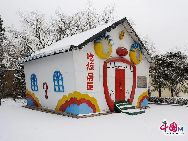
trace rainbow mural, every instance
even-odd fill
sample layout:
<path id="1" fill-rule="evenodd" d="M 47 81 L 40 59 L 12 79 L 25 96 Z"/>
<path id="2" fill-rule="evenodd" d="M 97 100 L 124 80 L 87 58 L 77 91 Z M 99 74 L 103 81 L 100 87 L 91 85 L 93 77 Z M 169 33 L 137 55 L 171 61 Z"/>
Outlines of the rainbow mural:
<path id="1" fill-rule="evenodd" d="M 148 91 L 146 91 L 142 93 L 139 97 L 137 103 L 137 108 L 139 108 L 144 107 L 148 105 L 148 99 L 149 95 L 148 97 Z"/>
<path id="2" fill-rule="evenodd" d="M 26 90 L 26 94 L 27 106 L 40 107 L 41 107 L 41 105 L 38 99 L 33 92 L 32 92 L 28 90 Z"/>
<path id="3" fill-rule="evenodd" d="M 79 114 L 86 114 L 100 112 L 100 109 L 98 105 L 97 100 L 93 97 L 92 97 L 87 94 L 83 94 L 77 91 L 72 92 L 74 93 L 70 93 L 67 95 L 65 95 L 59 100 L 55 109 L 58 112 L 65 112 L 78 115 Z"/>

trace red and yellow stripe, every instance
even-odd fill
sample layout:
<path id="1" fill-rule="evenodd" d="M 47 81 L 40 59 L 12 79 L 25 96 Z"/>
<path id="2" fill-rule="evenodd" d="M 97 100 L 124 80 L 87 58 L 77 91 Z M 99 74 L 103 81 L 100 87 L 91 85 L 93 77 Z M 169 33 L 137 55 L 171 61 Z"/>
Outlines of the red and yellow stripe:
<path id="1" fill-rule="evenodd" d="M 137 106 L 135 107 L 140 108 L 141 108 L 141 103 L 145 100 L 143 99 L 148 99 L 149 95 L 148 97 L 148 91 L 146 91 L 142 93 L 139 97 L 137 102 Z"/>
<path id="2" fill-rule="evenodd" d="M 36 97 L 34 93 L 28 90 L 26 90 L 26 98 L 31 99 L 34 103 L 36 107 L 41 107 L 41 105 L 38 98 Z"/>
<path id="3" fill-rule="evenodd" d="M 67 95 L 65 95 L 59 100 L 55 109 L 55 111 L 58 111 L 65 112 L 68 106 L 72 105 L 70 104 L 75 104 L 79 105 L 84 103 L 88 105 L 91 109 L 92 108 L 94 113 L 99 112 L 100 112 L 100 109 L 98 105 L 97 100 L 93 97 L 92 97 L 87 94 L 83 94 L 77 91 L 72 92 L 74 93 L 70 93 Z"/>

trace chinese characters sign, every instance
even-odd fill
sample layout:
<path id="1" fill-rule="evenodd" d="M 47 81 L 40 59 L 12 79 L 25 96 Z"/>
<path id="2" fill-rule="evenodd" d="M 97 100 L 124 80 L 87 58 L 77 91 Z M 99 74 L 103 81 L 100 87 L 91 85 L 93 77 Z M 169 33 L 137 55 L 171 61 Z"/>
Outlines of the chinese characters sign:
<path id="1" fill-rule="evenodd" d="M 181 126 L 177 126 L 179 125 L 175 122 L 173 122 L 169 124 L 168 125 L 167 121 L 163 121 L 161 127 L 160 125 L 160 130 L 164 131 L 167 135 L 168 134 L 174 135 L 172 134 L 177 135 L 179 135 L 184 134 L 183 129 L 185 129 Z"/>
<path id="2" fill-rule="evenodd" d="M 94 80 L 94 55 L 91 53 L 87 53 L 87 65 L 86 63 L 87 71 L 87 90 L 93 90 L 94 86 L 94 82 L 93 84 Z"/>

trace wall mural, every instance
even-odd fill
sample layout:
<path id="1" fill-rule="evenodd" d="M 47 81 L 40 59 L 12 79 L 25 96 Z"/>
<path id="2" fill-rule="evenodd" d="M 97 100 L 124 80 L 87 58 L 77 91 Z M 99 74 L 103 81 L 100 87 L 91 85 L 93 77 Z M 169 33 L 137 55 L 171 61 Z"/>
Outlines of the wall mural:
<path id="1" fill-rule="evenodd" d="M 77 91 L 72 92 L 74 93 L 69 93 L 68 95 L 64 95 L 58 102 L 56 107 L 55 110 L 59 112 L 65 112 L 73 114 L 86 114 L 100 112 L 100 109 L 96 99 L 87 94 L 83 94 Z"/>
<path id="2" fill-rule="evenodd" d="M 34 93 L 28 90 L 26 90 L 26 94 L 27 106 L 36 107 L 41 107 L 41 105 L 38 98 L 36 97 Z"/>
<path id="3" fill-rule="evenodd" d="M 141 62 L 143 57 L 140 44 L 136 43 L 133 43 L 131 46 L 129 54 L 131 62 L 136 65 L 140 63 Z"/>
<path id="4" fill-rule="evenodd" d="M 122 30 L 119 34 L 119 39 L 122 40 L 124 38 L 125 34 L 124 30 L 123 32 Z"/>
<path id="5" fill-rule="evenodd" d="M 104 34 L 104 35 L 97 38 L 94 42 L 94 49 L 97 56 L 102 59 L 108 59 L 110 56 L 112 52 L 112 49 L 113 41 L 110 35 Z M 106 45 L 102 45 L 105 43 L 106 43 Z"/>
<path id="6" fill-rule="evenodd" d="M 142 93 L 139 97 L 137 102 L 137 106 L 135 107 L 139 108 L 144 107 L 148 105 L 148 100 L 149 96 L 148 95 L 148 91 L 146 91 Z"/>
<path id="7" fill-rule="evenodd" d="M 121 57 L 126 56 L 128 53 L 127 49 L 123 47 L 118 47 L 116 50 L 116 54 L 120 56 Z"/>

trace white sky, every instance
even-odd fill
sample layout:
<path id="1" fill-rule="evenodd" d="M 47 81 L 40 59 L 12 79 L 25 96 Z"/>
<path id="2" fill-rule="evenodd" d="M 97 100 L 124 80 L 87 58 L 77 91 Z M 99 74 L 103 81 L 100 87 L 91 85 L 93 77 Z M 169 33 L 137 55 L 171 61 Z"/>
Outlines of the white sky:
<path id="1" fill-rule="evenodd" d="M 188 0 L 92 0 L 93 5 L 97 9 L 102 9 L 107 5 L 111 5 L 115 4 L 116 11 L 116 15 L 120 18 L 125 16 L 134 21 L 135 25 L 135 30 L 139 35 L 148 37 L 152 41 L 154 42 L 156 47 L 161 51 L 167 51 L 172 49 L 176 47 L 183 49 L 188 49 Z M 88 3 L 88 0 L 0 0 L 0 13 L 3 17 L 5 26 L 15 25 L 16 27 L 20 26 L 19 16 L 18 15 L 18 11 L 30 11 L 37 10 L 49 16 L 54 14 L 56 9 L 60 9 L 69 14 L 76 12 L 86 7 Z"/>

